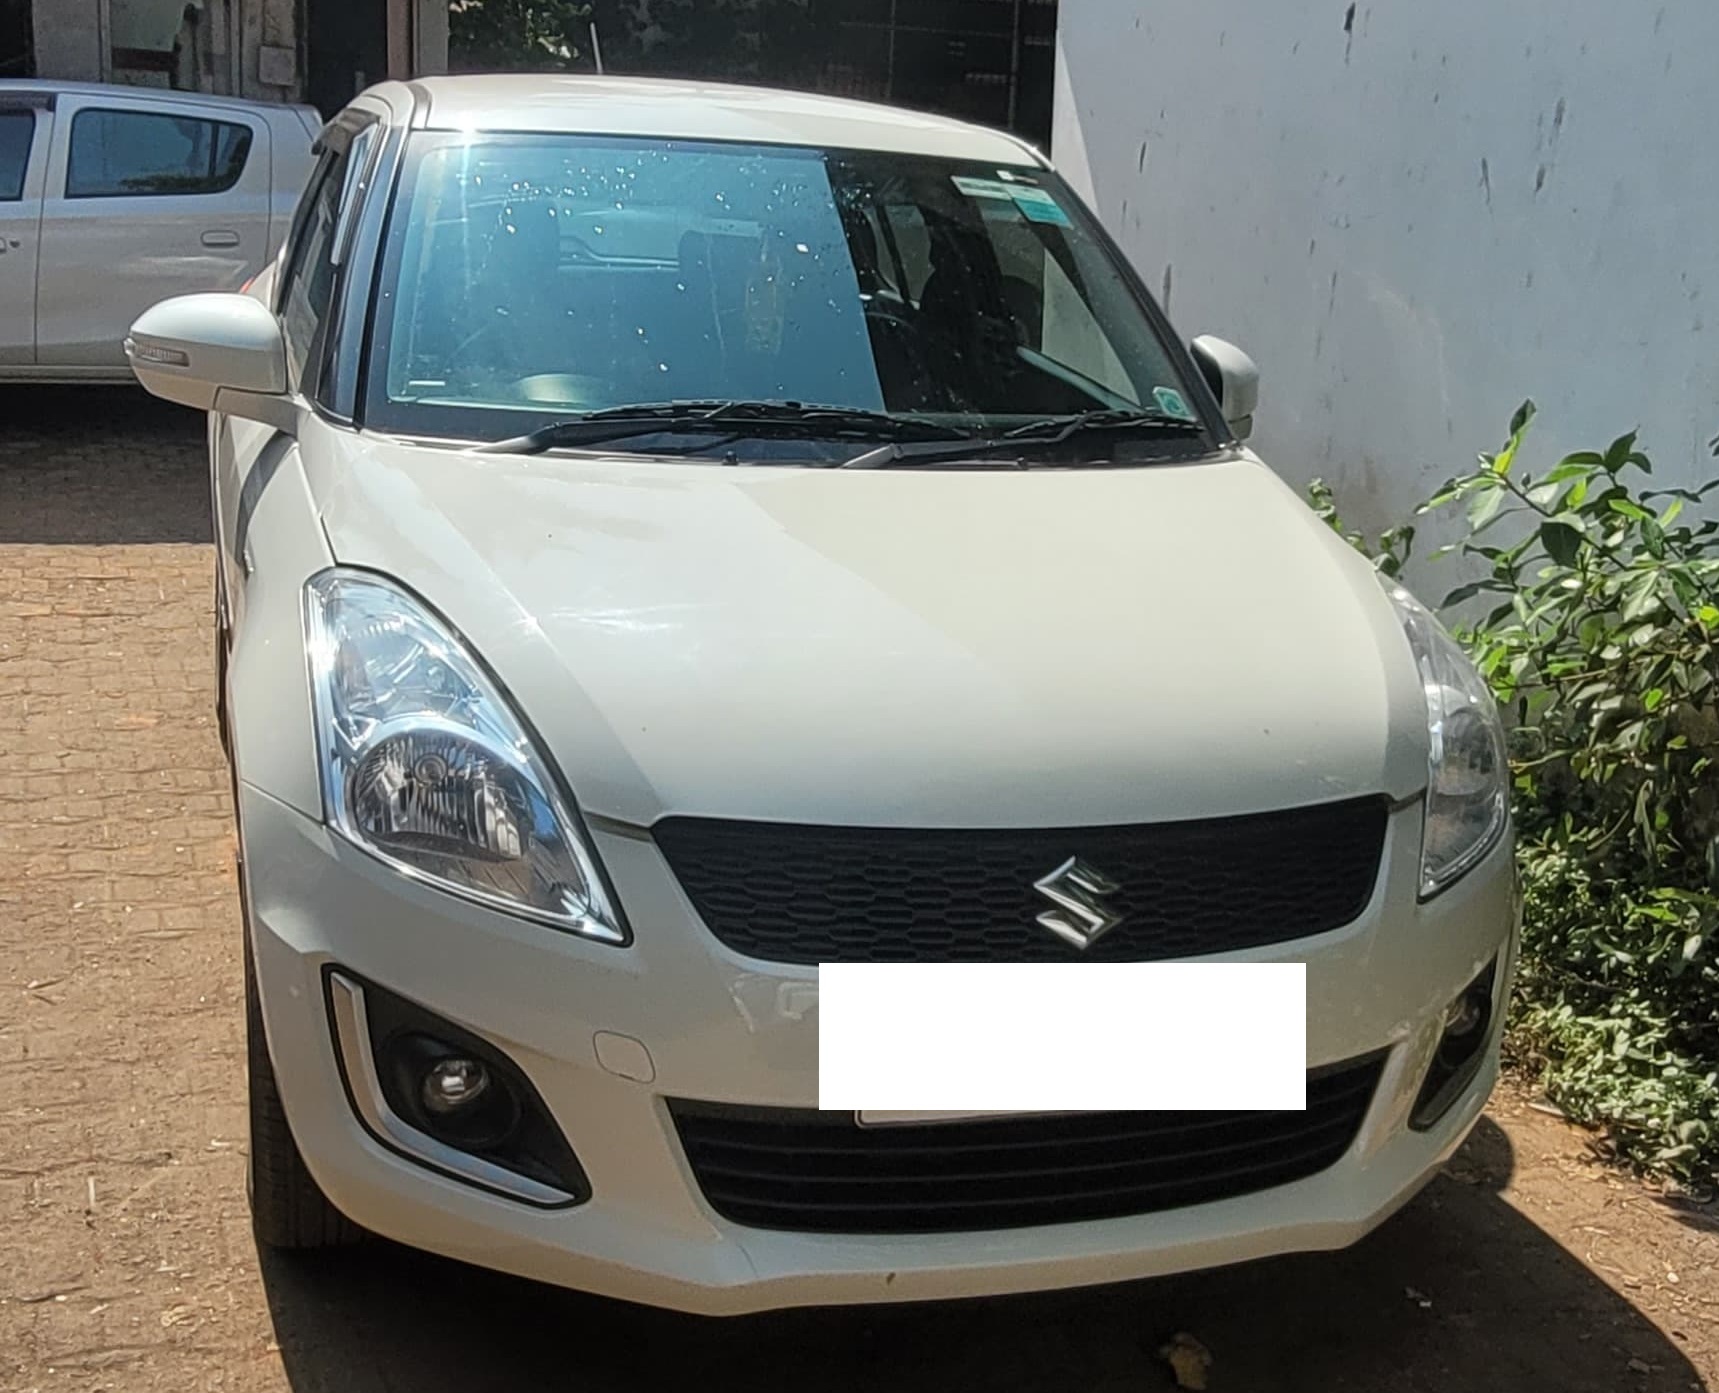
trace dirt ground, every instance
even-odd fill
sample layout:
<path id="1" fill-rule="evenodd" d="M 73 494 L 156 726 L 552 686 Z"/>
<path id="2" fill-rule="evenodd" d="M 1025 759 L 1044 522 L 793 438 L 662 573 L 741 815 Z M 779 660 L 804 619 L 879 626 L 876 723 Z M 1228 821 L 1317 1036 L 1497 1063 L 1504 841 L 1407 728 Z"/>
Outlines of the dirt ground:
<path id="1" fill-rule="evenodd" d="M 127 395 L 8 391 L 0 396 L 0 1390 L 294 1390 L 298 1393 L 466 1393 L 799 1387 L 891 1393 L 980 1389 L 1105 1393 L 1173 1387 L 1157 1347 L 1184 1330 L 1212 1351 L 1212 1390 L 1671 1391 L 1719 1387 L 1719 1206 L 1674 1202 L 1595 1163 L 1580 1134 L 1512 1092 L 1500 1097 L 1464 1152 L 1416 1203 L 1356 1249 L 1096 1291 L 928 1308 L 805 1312 L 727 1322 L 686 1319 L 538 1287 L 377 1244 L 320 1264 L 257 1258 L 246 1220 L 239 943 L 223 774 L 211 717 L 210 553 L 199 421 Z"/>

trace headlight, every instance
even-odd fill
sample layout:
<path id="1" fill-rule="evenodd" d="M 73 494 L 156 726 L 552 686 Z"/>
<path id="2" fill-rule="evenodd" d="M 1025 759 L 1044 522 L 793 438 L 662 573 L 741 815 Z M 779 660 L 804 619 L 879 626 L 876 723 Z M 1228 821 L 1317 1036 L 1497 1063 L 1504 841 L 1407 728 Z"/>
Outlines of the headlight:
<path id="1" fill-rule="evenodd" d="M 492 681 L 446 625 L 403 590 L 372 574 L 331 569 L 312 579 L 307 588 L 307 636 L 326 818 L 331 828 L 391 866 L 452 893 L 608 943 L 627 941 L 568 803 L 521 723 Z"/>
<path id="2" fill-rule="evenodd" d="M 1465 653 L 1427 609 L 1399 586 L 1386 586 L 1412 648 L 1424 689 L 1428 729 L 1428 776 L 1420 873 L 1420 894 L 1423 899 L 1438 893 L 1471 869 L 1496 843 L 1507 821 L 1509 778 L 1502 725 L 1491 691 Z"/>

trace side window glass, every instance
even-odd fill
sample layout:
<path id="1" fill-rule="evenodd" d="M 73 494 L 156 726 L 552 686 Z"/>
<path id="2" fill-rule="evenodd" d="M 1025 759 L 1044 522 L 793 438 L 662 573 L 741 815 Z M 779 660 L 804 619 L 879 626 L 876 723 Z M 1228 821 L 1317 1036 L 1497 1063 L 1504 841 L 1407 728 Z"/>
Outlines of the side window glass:
<path id="1" fill-rule="evenodd" d="M 341 264 L 352 235 L 354 205 L 370 178 L 372 157 L 382 129 L 379 124 L 371 123 L 355 134 L 344 160 L 345 168 L 341 176 L 337 207 L 338 221 L 333 257 L 335 265 Z"/>
<path id="2" fill-rule="evenodd" d="M 248 126 L 163 113 L 88 109 L 77 112 L 72 121 L 66 184 L 66 198 L 90 198 L 213 194 L 232 189 L 243 173 L 253 138 Z"/>
<path id="3" fill-rule="evenodd" d="M 339 219 L 339 204 L 350 162 L 344 153 L 325 164 L 309 192 L 298 243 L 293 249 L 281 295 L 280 312 L 289 366 L 295 384 L 301 381 L 319 330 L 330 310 L 335 274 L 335 236 Z"/>
<path id="4" fill-rule="evenodd" d="M 18 201 L 22 198 L 23 185 L 34 132 L 35 118 L 31 111 L 0 111 L 0 202 Z"/>

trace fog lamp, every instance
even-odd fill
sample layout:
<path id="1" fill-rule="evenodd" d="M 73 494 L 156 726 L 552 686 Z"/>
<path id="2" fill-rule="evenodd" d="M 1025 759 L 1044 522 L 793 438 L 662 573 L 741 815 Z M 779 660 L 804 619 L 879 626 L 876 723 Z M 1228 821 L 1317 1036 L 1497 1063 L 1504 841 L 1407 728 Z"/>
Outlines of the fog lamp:
<path id="1" fill-rule="evenodd" d="M 487 1094 L 490 1086 L 489 1071 L 480 1061 L 454 1056 L 435 1061 L 426 1072 L 420 1090 L 423 1105 L 427 1112 L 439 1116 L 448 1116 L 471 1107 Z"/>
<path id="2" fill-rule="evenodd" d="M 1485 1022 L 1489 1014 L 1489 992 L 1472 988 L 1453 1001 L 1446 1014 L 1445 1039 L 1460 1039 L 1470 1035 Z"/>

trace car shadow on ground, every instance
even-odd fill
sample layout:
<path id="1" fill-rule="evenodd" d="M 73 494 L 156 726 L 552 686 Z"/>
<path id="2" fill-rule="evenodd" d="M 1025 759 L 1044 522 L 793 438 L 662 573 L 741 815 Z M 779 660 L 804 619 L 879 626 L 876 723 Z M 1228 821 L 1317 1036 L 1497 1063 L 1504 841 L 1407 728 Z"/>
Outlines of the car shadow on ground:
<path id="1" fill-rule="evenodd" d="M 211 540 L 208 472 L 205 449 L 205 418 L 199 413 L 157 401 L 136 388 L 96 386 L 86 388 L 0 386 L 0 543 L 105 545 L 143 543 L 199 543 Z"/>
<path id="2" fill-rule="evenodd" d="M 1176 1386 L 1155 1352 L 1172 1334 L 1190 1332 L 1212 1352 L 1209 1388 L 1264 1393 L 1617 1392 L 1701 1389 L 1696 1371 L 1651 1322 L 1498 1195 L 1513 1169 L 1510 1143 L 1495 1125 L 1484 1121 L 1449 1171 L 1392 1221 L 1351 1251 L 1277 1259 L 1209 1273 L 1040 1296 L 922 1306 L 798 1311 L 724 1321 L 692 1318 L 604 1301 L 483 1272 L 379 1243 L 313 1263 L 266 1255 L 262 1268 L 282 1359 L 294 1393 L 534 1393 L 540 1391 L 813 1389 L 813 1393 L 969 1393 L 1119 1393 Z"/>

